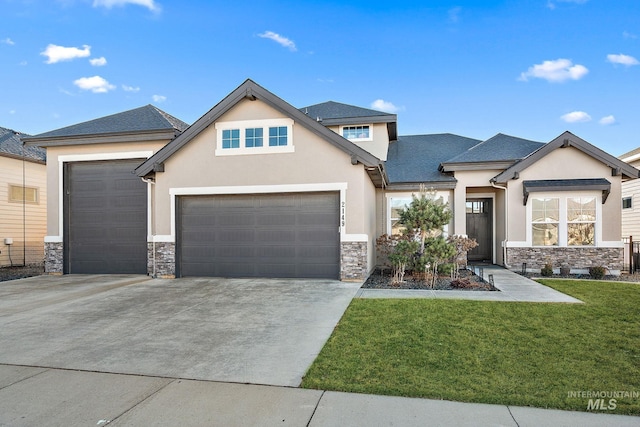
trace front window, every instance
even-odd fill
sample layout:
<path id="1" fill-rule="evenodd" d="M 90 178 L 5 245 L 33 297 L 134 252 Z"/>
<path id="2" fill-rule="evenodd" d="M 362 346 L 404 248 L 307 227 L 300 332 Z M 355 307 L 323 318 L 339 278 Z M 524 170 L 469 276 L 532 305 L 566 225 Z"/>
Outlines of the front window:
<path id="1" fill-rule="evenodd" d="M 628 209 L 632 208 L 632 197 L 624 197 L 622 200 L 622 208 L 624 209 Z"/>
<path id="2" fill-rule="evenodd" d="M 245 146 L 248 148 L 263 147 L 263 128 L 246 128 L 245 131 Z"/>
<path id="3" fill-rule="evenodd" d="M 412 199 L 411 197 L 400 197 L 398 198 L 391 198 L 390 201 L 390 234 L 395 235 L 399 235 L 403 233 L 407 228 L 400 223 L 400 216 L 401 212 L 403 212 L 405 208 L 411 205 Z"/>
<path id="4" fill-rule="evenodd" d="M 595 197 L 577 197 L 567 199 L 567 244 L 570 246 L 589 246 L 595 244 L 596 201 Z"/>
<path id="5" fill-rule="evenodd" d="M 240 129 L 228 129 L 222 131 L 222 148 L 225 149 L 240 148 Z"/>
<path id="6" fill-rule="evenodd" d="M 269 127 L 269 146 L 273 147 L 276 146 L 286 146 L 288 142 L 288 134 L 286 126 L 281 126 L 277 127 Z"/>
<path id="7" fill-rule="evenodd" d="M 556 246 L 559 244 L 558 237 L 559 223 L 560 219 L 559 210 L 559 198 L 532 198 L 532 237 L 534 246 Z"/>
<path id="8" fill-rule="evenodd" d="M 32 187 L 25 187 L 17 185 L 9 185 L 9 201 L 14 202 L 24 202 L 28 203 L 37 204 L 38 202 L 38 188 Z"/>
<path id="9" fill-rule="evenodd" d="M 342 136 L 347 139 L 354 141 L 355 140 L 371 140 L 370 131 L 370 125 L 359 125 L 357 126 L 346 126 L 342 127 Z"/>

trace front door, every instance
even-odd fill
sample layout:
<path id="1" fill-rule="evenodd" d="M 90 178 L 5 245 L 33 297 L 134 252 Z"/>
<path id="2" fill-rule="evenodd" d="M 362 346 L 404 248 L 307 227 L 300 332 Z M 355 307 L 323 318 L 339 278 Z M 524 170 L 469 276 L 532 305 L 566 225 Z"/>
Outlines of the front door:
<path id="1" fill-rule="evenodd" d="M 487 262 L 492 263 L 493 246 L 492 207 L 492 199 L 488 198 L 478 198 L 476 199 L 467 199 L 466 204 L 466 228 L 468 237 L 476 240 L 479 245 L 468 252 L 467 257 L 468 261 L 473 262 Z"/>

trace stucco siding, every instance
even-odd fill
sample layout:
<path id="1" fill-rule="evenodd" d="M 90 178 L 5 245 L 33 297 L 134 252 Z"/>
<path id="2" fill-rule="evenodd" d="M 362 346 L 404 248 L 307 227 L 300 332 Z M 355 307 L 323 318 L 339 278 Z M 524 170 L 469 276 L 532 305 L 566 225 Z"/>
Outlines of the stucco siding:
<path id="1" fill-rule="evenodd" d="M 32 264 L 42 262 L 44 255 L 44 238 L 46 231 L 46 208 L 47 204 L 46 167 L 42 164 L 0 156 L 0 266 Z M 12 200 L 10 196 L 10 186 L 23 186 L 23 178 L 25 187 L 37 189 L 37 201 L 24 203 Z M 5 243 L 6 237 L 14 240 L 10 248 Z"/>
<path id="2" fill-rule="evenodd" d="M 386 123 L 377 123 L 372 125 L 372 140 L 370 141 L 354 142 L 354 144 L 374 155 L 381 160 L 387 160 L 388 149 L 389 145 L 389 136 Z M 338 134 L 341 134 L 340 126 L 328 126 L 328 128 Z M 363 122 L 362 125 L 365 125 L 369 123 Z"/>
<path id="3" fill-rule="evenodd" d="M 140 142 L 128 144 L 103 144 L 51 147 L 47 148 L 47 161 L 46 172 L 49 190 L 47 208 L 47 236 L 54 240 L 62 238 L 63 231 L 60 226 L 60 221 L 62 213 L 62 196 L 59 191 L 63 180 L 61 168 L 62 163 L 70 161 L 109 160 L 132 156 L 139 158 L 149 157 L 170 141 L 166 141 Z"/>

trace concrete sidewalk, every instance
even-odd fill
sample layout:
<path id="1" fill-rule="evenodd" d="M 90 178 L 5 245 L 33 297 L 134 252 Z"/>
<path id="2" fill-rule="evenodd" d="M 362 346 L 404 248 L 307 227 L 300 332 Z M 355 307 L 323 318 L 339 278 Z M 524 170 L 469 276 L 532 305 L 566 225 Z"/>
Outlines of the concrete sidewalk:
<path id="1" fill-rule="evenodd" d="M 138 426 L 143 425 L 166 426 L 340 426 L 512 426 L 516 427 L 537 426 L 640 426 L 640 418 L 612 414 L 573 412 L 532 408 L 346 393 L 273 386 L 267 386 L 105 373 L 7 365 L 0 365 L 0 425 L 17 426 L 45 425 L 50 426 Z"/>
<path id="2" fill-rule="evenodd" d="M 499 292 L 486 291 L 440 290 L 376 289 L 367 289 L 361 288 L 356 295 L 356 298 L 426 298 L 449 299 L 463 299 L 485 301 L 537 302 L 572 303 L 582 303 L 582 301 L 567 295 L 499 266 L 484 266 L 482 270 L 483 278 L 488 281 L 489 275 L 493 275 L 494 283 Z M 479 275 L 480 269 L 476 267 L 475 272 Z"/>

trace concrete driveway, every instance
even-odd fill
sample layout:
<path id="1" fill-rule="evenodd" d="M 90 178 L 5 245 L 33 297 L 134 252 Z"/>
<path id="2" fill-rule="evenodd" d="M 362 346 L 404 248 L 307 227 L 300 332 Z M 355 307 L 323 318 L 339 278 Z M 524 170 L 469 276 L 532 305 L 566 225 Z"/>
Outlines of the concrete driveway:
<path id="1" fill-rule="evenodd" d="M 319 352 L 361 284 L 322 280 L 293 280 L 194 278 L 165 280 L 136 276 L 99 275 L 95 276 L 70 275 L 57 277 L 45 276 L 0 283 L 0 364 L 8 364 L 178 378 L 289 386 L 298 386 L 304 374 Z"/>

